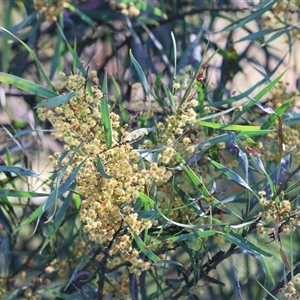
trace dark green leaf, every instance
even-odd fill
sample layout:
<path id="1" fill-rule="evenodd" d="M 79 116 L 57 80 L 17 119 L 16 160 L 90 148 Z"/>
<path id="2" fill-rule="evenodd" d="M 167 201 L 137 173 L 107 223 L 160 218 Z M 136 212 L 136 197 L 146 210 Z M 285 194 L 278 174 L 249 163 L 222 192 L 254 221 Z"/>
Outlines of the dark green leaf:
<path id="1" fill-rule="evenodd" d="M 150 91 L 149 93 L 149 88 L 146 77 L 141 67 L 137 61 L 134 57 L 130 48 L 129 53 L 130 57 L 133 64 L 138 74 L 140 80 L 143 86 L 145 93 L 149 99 Z"/>
<path id="2" fill-rule="evenodd" d="M 111 125 L 110 114 L 108 104 L 108 96 L 107 77 L 107 72 L 105 71 L 102 88 L 103 97 L 101 100 L 101 115 L 105 133 L 105 137 L 106 147 L 109 148 L 111 147 L 112 143 L 112 129 Z"/>
<path id="3" fill-rule="evenodd" d="M 48 90 L 43 87 L 32 82 L 19 77 L 13 75 L 0 72 L 0 81 L 14 86 L 20 89 L 33 94 L 44 98 L 52 98 L 57 96 L 57 93 L 51 92 L 53 91 Z"/>
<path id="4" fill-rule="evenodd" d="M 67 102 L 68 101 L 76 95 L 76 92 L 71 92 L 65 95 L 61 95 L 54 98 L 52 98 L 47 101 L 42 102 L 36 105 L 35 108 L 42 107 L 55 107 Z"/>
<path id="5" fill-rule="evenodd" d="M 99 154 L 97 154 L 97 169 L 100 174 L 103 178 L 110 179 L 114 177 L 112 176 L 111 176 L 106 173 L 103 165 Z"/>

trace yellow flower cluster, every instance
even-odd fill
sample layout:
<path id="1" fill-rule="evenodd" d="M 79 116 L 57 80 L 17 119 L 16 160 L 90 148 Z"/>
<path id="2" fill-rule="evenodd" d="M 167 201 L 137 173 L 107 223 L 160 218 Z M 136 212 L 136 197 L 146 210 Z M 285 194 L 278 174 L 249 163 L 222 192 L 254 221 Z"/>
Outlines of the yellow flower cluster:
<path id="1" fill-rule="evenodd" d="M 78 192 L 83 196 L 80 217 L 83 224 L 83 230 L 90 240 L 102 244 L 113 239 L 115 234 L 122 227 L 119 237 L 115 241 L 110 254 L 115 255 L 132 264 L 130 271 L 140 274 L 141 270 L 151 267 L 139 258 L 139 252 L 131 246 L 134 234 L 139 234 L 145 228 L 150 228 L 153 224 L 148 220 L 139 218 L 137 213 L 133 211 L 133 205 L 138 197 L 139 192 L 144 190 L 146 185 L 155 182 L 165 182 L 172 176 L 166 169 L 150 163 L 149 170 L 141 169 L 139 164 L 140 158 L 138 152 L 134 151 L 130 143 L 121 139 L 129 134 L 124 128 L 120 129 L 119 116 L 110 112 L 113 141 L 111 149 L 106 147 L 104 130 L 101 118 L 101 104 L 102 92 L 96 85 L 92 87 L 93 95 L 89 95 L 86 86 L 85 78 L 79 75 L 66 76 L 61 73 L 62 82 L 59 87 L 66 92 L 76 91 L 76 95 L 66 103 L 52 110 L 38 109 L 39 116 L 43 121 L 46 117 L 57 131 L 52 136 L 66 142 L 65 149 L 70 152 L 59 162 L 60 155 L 56 154 L 50 158 L 55 169 L 65 165 L 74 153 L 74 149 L 80 144 L 80 149 L 76 154 L 65 175 L 69 175 L 75 167 L 85 159 L 85 164 L 78 173 L 76 179 Z M 97 169 L 97 156 L 98 154 L 107 174 L 113 178 L 108 179 L 101 176 Z M 96 76 L 96 72 L 91 72 L 92 76 Z"/>
<path id="2" fill-rule="evenodd" d="M 272 9 L 266 12 L 263 17 L 264 19 L 264 27 L 274 29 L 280 28 L 286 25 L 287 21 L 292 25 L 296 24 L 298 20 L 298 11 L 300 4 L 300 0 L 277 0 L 275 4 Z M 294 27 L 291 31 L 292 38 L 300 40 L 300 30 L 298 26 L 294 26 Z M 286 41 L 288 42 L 288 38 Z"/>
<path id="3" fill-rule="evenodd" d="M 49 1 L 43 0 L 34 0 L 34 4 L 35 8 L 39 9 L 44 13 L 45 19 L 45 20 L 49 22 L 56 21 L 59 14 L 60 14 L 64 7 L 65 0 L 47 0 Z"/>
<path id="4" fill-rule="evenodd" d="M 291 281 L 284 285 L 281 291 L 281 293 L 284 297 L 286 299 L 299 299 L 300 294 L 295 287 L 296 284 L 299 284 L 299 278 L 296 278 L 295 281 L 295 284 L 293 282 Z"/>
<path id="5" fill-rule="evenodd" d="M 126 16 L 131 17 L 135 17 L 139 15 L 140 15 L 140 10 L 136 7 L 134 2 L 125 3 L 121 2 L 122 3 L 118 3 L 115 1 L 110 1 L 110 7 L 115 10 L 120 10 L 123 15 Z"/>
<path id="6" fill-rule="evenodd" d="M 261 218 L 262 222 L 258 228 L 258 232 L 261 234 L 265 234 L 265 225 L 271 225 L 271 230 L 269 231 L 269 235 L 273 236 L 274 232 L 275 223 L 278 223 L 279 229 L 279 233 L 284 233 L 288 234 L 292 231 L 295 231 L 300 224 L 300 211 L 297 207 L 295 211 L 292 208 L 290 200 L 283 199 L 278 203 L 275 202 L 275 200 L 268 200 L 265 196 L 265 191 L 261 191 L 258 193 L 260 197 L 260 204 L 264 209 L 261 214 Z M 280 197 L 284 197 L 283 193 Z"/>

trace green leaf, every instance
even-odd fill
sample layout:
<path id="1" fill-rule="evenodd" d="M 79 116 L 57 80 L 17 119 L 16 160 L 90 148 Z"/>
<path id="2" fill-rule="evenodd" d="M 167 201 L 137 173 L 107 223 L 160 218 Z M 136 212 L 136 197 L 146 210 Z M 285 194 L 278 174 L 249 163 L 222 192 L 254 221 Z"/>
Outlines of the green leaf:
<path id="1" fill-rule="evenodd" d="M 35 108 L 42 107 L 55 107 L 67 102 L 68 101 L 76 95 L 76 92 L 71 92 L 65 95 L 61 95 L 54 98 L 52 98 L 47 101 L 41 102 L 36 105 Z"/>
<path id="2" fill-rule="evenodd" d="M 53 191 L 45 202 L 42 207 L 42 210 L 37 220 L 36 225 L 33 231 L 30 236 L 31 237 L 35 233 L 40 222 L 41 218 L 45 211 L 47 211 L 53 204 L 56 208 L 56 203 L 59 197 L 60 197 L 66 192 L 67 192 L 71 185 L 73 183 L 78 172 L 84 163 L 86 161 L 84 160 L 76 167 L 70 175 L 58 188 Z M 50 219 L 48 219 L 49 223 Z"/>
<path id="3" fill-rule="evenodd" d="M 250 22 L 254 20 L 256 20 L 263 14 L 267 11 L 270 10 L 277 1 L 273 0 L 274 1 L 262 1 L 258 6 L 253 9 L 251 14 L 245 18 L 239 19 L 221 30 L 220 32 L 228 31 L 232 31 L 236 29 L 244 26 Z"/>
<path id="4" fill-rule="evenodd" d="M 198 118 L 197 122 L 202 125 L 208 127 L 218 129 L 228 130 L 235 131 L 244 131 L 242 132 L 249 131 L 253 131 L 257 130 L 258 131 L 261 129 L 260 126 L 256 126 L 240 125 L 229 125 L 217 123 L 202 121 L 199 119 Z"/>
<path id="5" fill-rule="evenodd" d="M 156 79 L 155 78 L 154 89 L 154 93 L 155 99 L 161 108 L 164 109 L 165 107 L 165 105 L 160 94 L 160 87 L 162 82 L 163 72 L 159 72 L 161 73 L 158 73 Z"/>
<path id="6" fill-rule="evenodd" d="M 279 82 L 286 72 L 288 70 L 289 66 L 283 71 L 283 72 L 272 81 L 255 96 L 253 98 L 254 101 L 251 101 L 244 105 L 243 110 L 235 115 L 235 117 L 232 121 L 232 123 L 236 122 L 236 120 L 240 119 L 240 118 L 245 112 L 249 111 L 250 108 L 255 105 L 255 102 L 256 101 L 258 101 L 265 95 L 273 88 L 274 88 L 277 83 Z"/>
<path id="7" fill-rule="evenodd" d="M 36 19 L 37 15 L 39 12 L 40 11 L 36 10 L 34 12 L 29 15 L 18 24 L 14 26 L 9 29 L 9 32 L 2 33 L 0 34 L 0 38 L 2 38 L 6 37 L 12 33 L 14 34 L 21 30 L 22 29 L 27 28 L 25 27 L 30 26 L 32 25 L 32 21 Z"/>
<path id="8" fill-rule="evenodd" d="M 122 120 L 125 124 L 128 124 L 129 122 L 129 117 L 127 112 L 123 104 L 123 101 L 120 89 L 119 88 L 118 84 L 115 79 L 113 75 L 111 73 L 111 77 L 115 92 L 116 97 L 118 104 L 120 112 L 121 112 Z"/>
<path id="9" fill-rule="evenodd" d="M 0 188 L 0 197 L 4 197 L 2 196 L 9 197 L 20 197 L 25 198 L 42 197 L 46 197 L 50 195 L 46 193 L 40 193 L 25 191 L 9 189 L 4 189 Z"/>
<path id="10" fill-rule="evenodd" d="M 278 29 L 273 28 L 271 29 L 267 29 L 261 30 L 257 32 L 251 33 L 248 35 L 234 42 L 234 44 L 245 41 L 249 40 L 252 41 L 257 40 L 266 36 L 267 34 L 274 33 L 274 32 L 280 30 Z"/>
<path id="11" fill-rule="evenodd" d="M 196 144 L 195 147 L 202 149 L 206 149 L 212 147 L 212 146 L 222 142 L 226 142 L 229 141 L 229 138 L 227 134 L 222 134 L 214 138 L 213 138 L 207 141 Z M 255 136 L 262 136 L 273 132 L 277 130 L 254 130 L 256 131 L 251 131 L 239 132 L 236 136 L 240 139 L 247 139 L 248 137 Z"/>
<path id="12" fill-rule="evenodd" d="M 295 28 L 299 29 L 298 28 L 298 24 L 295 26 L 288 26 L 284 28 L 278 29 L 280 30 L 272 31 L 275 33 L 271 35 L 272 36 L 268 38 L 261 46 L 262 47 L 266 46 L 267 45 L 273 41 L 281 36 L 281 35 L 286 34 L 290 31 L 291 31 Z"/>
<path id="13" fill-rule="evenodd" d="M 95 244 L 87 254 L 83 256 L 83 259 L 78 263 L 73 272 L 72 275 L 69 280 L 65 288 L 64 289 L 65 292 L 67 289 L 76 277 L 77 273 L 82 269 L 83 269 L 86 264 L 91 260 L 91 256 L 92 257 L 99 246 L 98 244 Z M 73 296 L 74 298 L 74 295 Z"/>
<path id="14" fill-rule="evenodd" d="M 75 38 L 74 44 L 74 48 L 72 48 L 64 34 L 63 30 L 62 29 L 58 23 L 56 23 L 56 25 L 64 41 L 67 46 L 68 50 L 71 54 L 73 59 L 73 70 L 75 75 L 75 71 L 74 69 L 78 68 L 81 72 L 83 76 L 87 76 L 87 73 L 84 67 L 83 66 L 81 61 L 78 56 L 76 52 L 76 40 Z M 90 81 L 89 83 L 89 80 L 87 83 L 87 88 L 89 92 L 89 94 L 92 94 Z"/>
<path id="15" fill-rule="evenodd" d="M 1 59 L 2 67 L 2 71 L 7 72 L 9 68 L 10 58 L 10 54 L 12 45 L 9 41 L 10 37 L 4 37 L 2 43 L 1 42 L 2 48 Z M 6 4 L 6 9 L 4 13 L 4 27 L 6 28 L 10 28 L 11 26 L 12 16 L 13 6 L 13 2 L 9 2 L 7 6 Z"/>
<path id="16" fill-rule="evenodd" d="M 227 177 L 239 185 L 245 188 L 254 193 L 254 192 L 249 185 L 245 182 L 243 178 L 241 178 L 238 174 L 219 163 L 209 158 L 208 157 L 209 162 L 224 173 Z"/>
<path id="17" fill-rule="evenodd" d="M 223 228 L 225 232 L 220 232 L 224 238 L 228 240 L 232 243 L 243 249 L 247 250 L 252 253 L 253 253 L 255 257 L 257 254 L 265 256 L 270 257 L 273 255 L 269 253 L 256 246 L 248 240 L 238 234 L 234 231 L 227 225 L 223 226 L 219 220 L 213 218 L 213 222 Z"/>
<path id="18" fill-rule="evenodd" d="M 189 177 L 193 183 L 201 192 L 203 200 L 205 200 L 208 204 L 221 210 L 239 219 L 241 219 L 241 217 L 236 214 L 231 210 L 229 209 L 224 205 L 217 199 L 212 195 L 210 193 L 206 187 L 200 179 L 194 172 L 190 167 L 188 167 L 185 161 L 178 153 L 176 153 L 183 169 Z"/>
<path id="19" fill-rule="evenodd" d="M 231 230 L 227 229 L 230 227 L 226 227 L 226 231 L 230 232 L 228 234 L 224 233 L 222 233 L 222 236 L 229 241 L 234 244 L 241 248 L 249 251 L 257 255 L 263 255 L 268 257 L 272 257 L 272 254 L 269 253 L 256 246 L 252 243 L 245 239 L 243 237 L 236 233 Z"/>
<path id="20" fill-rule="evenodd" d="M 50 228 L 50 229 L 47 234 L 47 236 L 39 252 L 42 253 L 45 248 L 53 238 L 63 221 L 70 204 L 72 200 L 72 193 L 68 193 L 70 194 L 68 195 L 59 209 L 54 219 L 54 222 Z"/>
<path id="21" fill-rule="evenodd" d="M 108 104 L 108 96 L 107 77 L 107 72 L 105 71 L 102 88 L 103 97 L 101 100 L 101 115 L 104 128 L 105 136 L 106 147 L 109 148 L 111 147 L 112 143 L 112 129 L 111 125 L 110 114 Z"/>
<path id="22" fill-rule="evenodd" d="M 152 261 L 156 263 L 160 261 L 160 258 L 153 253 L 149 248 L 142 240 L 141 238 L 132 231 L 134 238 L 135 242 L 136 242 L 138 247 L 143 253 L 145 255 Z M 128 226 L 130 226 L 129 223 Z"/>
<path id="23" fill-rule="evenodd" d="M 167 86 L 166 84 L 162 83 L 163 87 L 169 101 L 173 114 L 176 114 L 176 110 L 174 101 L 173 96 L 171 92 Z"/>
<path id="24" fill-rule="evenodd" d="M 147 80 L 143 71 L 141 67 L 137 61 L 134 57 L 132 53 L 132 51 L 130 48 L 129 53 L 130 57 L 133 64 L 136 70 L 140 80 L 143 86 L 145 93 L 148 99 L 150 94 L 149 90 L 149 87 L 147 81 Z"/>
<path id="25" fill-rule="evenodd" d="M 164 244 L 167 243 L 181 242 L 184 241 L 193 241 L 198 238 L 202 238 L 206 237 L 213 236 L 218 233 L 218 232 L 214 230 L 210 230 L 208 231 L 199 231 L 191 233 L 186 234 L 182 234 L 174 237 L 169 237 L 161 242 Z"/>
<path id="26" fill-rule="evenodd" d="M 21 43 L 31 55 L 36 63 L 39 71 L 45 81 L 50 89 L 54 92 L 56 92 L 56 90 L 52 83 L 46 74 L 40 62 L 35 53 L 29 46 L 16 36 L 4 28 L 0 26 L 0 30 L 1 29 L 9 34 Z"/>
<path id="27" fill-rule="evenodd" d="M 179 105 L 180 108 L 181 106 L 190 94 L 192 89 L 194 86 L 195 81 L 198 75 L 198 72 L 201 70 L 202 66 L 200 66 L 198 71 L 196 72 L 195 73 L 192 78 L 189 79 L 189 84 L 181 101 Z M 207 61 L 211 61 L 214 56 L 219 52 L 219 48 L 218 50 L 214 51 Z M 223 101 L 223 103 L 222 106 L 224 103 Z"/>
<path id="28" fill-rule="evenodd" d="M 36 129 L 38 130 L 30 129 L 26 129 L 18 131 L 14 136 L 13 134 L 13 137 L 8 140 L 13 139 L 14 139 L 24 135 L 28 135 L 36 132 L 37 133 L 53 132 L 55 130 L 51 129 L 48 130 L 44 129 Z"/>
<path id="29" fill-rule="evenodd" d="M 269 116 L 267 120 L 265 121 L 261 127 L 261 129 L 266 129 L 270 127 L 278 118 L 278 116 L 281 116 L 284 111 L 291 105 L 294 100 L 294 98 L 291 98 L 288 100 L 275 110 L 275 115 L 273 115 Z"/>
<path id="30" fill-rule="evenodd" d="M 105 170 L 99 154 L 97 154 L 97 169 L 100 174 L 103 178 L 110 179 L 114 177 L 109 175 L 105 172 Z"/>
<path id="31" fill-rule="evenodd" d="M 55 74 L 59 69 L 61 66 L 61 62 L 63 58 L 63 50 L 64 46 L 62 42 L 62 37 L 59 33 L 56 37 L 56 43 L 54 51 L 54 54 L 52 58 L 52 62 L 49 77 L 52 81 Z M 62 12 L 59 16 L 59 23 L 62 27 L 64 23 L 63 18 L 63 14 Z"/>
<path id="32" fill-rule="evenodd" d="M 173 82 L 172 87 L 174 93 L 174 80 L 176 79 L 177 63 L 177 49 L 176 40 L 173 32 L 171 32 L 171 36 L 173 45 L 173 49 L 174 63 L 174 67 Z"/>
<path id="33" fill-rule="evenodd" d="M 0 72 L 0 81 L 14 86 L 20 89 L 38 96 L 45 98 L 52 98 L 57 96 L 57 93 L 55 93 L 43 87 L 32 82 L 19 77 L 13 75 Z"/>
<path id="34" fill-rule="evenodd" d="M 25 176 L 35 177 L 39 177 L 42 175 L 31 170 L 19 167 L 13 166 L 0 166 L 0 173 L 1 171 L 5 172 L 9 172 L 14 173 L 18 175 Z"/>
<path id="35" fill-rule="evenodd" d="M 220 111 L 220 112 L 212 114 L 202 117 L 197 120 L 202 121 L 218 117 L 223 116 L 227 114 L 232 111 L 236 110 L 240 105 L 238 106 L 234 106 L 228 109 Z"/>
<path id="36" fill-rule="evenodd" d="M 43 205 L 45 204 L 42 204 L 32 212 L 29 217 L 28 217 L 19 225 L 20 226 L 16 228 L 13 233 L 15 234 L 16 233 L 20 230 L 25 226 L 30 224 L 42 213 Z"/>

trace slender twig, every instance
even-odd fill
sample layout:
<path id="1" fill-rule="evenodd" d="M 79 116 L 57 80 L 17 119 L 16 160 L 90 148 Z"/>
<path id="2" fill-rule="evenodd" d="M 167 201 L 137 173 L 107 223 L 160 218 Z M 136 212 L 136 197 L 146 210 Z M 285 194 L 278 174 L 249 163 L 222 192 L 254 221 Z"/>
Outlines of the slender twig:
<path id="1" fill-rule="evenodd" d="M 104 255 L 100 263 L 99 274 L 98 288 L 97 295 L 98 296 L 97 300 L 101 300 L 104 299 L 103 291 L 104 287 L 105 280 L 105 276 L 107 273 L 107 261 L 109 256 L 109 252 L 116 238 L 119 233 L 123 228 L 123 222 L 122 222 L 119 229 L 114 233 L 113 237 L 106 248 L 103 250 Z"/>

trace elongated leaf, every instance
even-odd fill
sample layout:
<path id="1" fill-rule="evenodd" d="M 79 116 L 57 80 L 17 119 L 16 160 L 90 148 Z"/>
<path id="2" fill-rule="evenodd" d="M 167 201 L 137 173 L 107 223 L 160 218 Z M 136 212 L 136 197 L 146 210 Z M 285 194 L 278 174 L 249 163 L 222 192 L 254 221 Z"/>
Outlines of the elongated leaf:
<path id="1" fill-rule="evenodd" d="M 77 276 L 78 272 L 86 265 L 93 255 L 96 250 L 99 246 L 100 245 L 95 244 L 91 249 L 87 255 L 85 255 L 78 265 L 76 267 L 73 272 L 73 273 L 68 282 L 65 288 L 64 289 L 65 292 L 67 289 L 73 281 Z"/>
<path id="2" fill-rule="evenodd" d="M 234 42 L 234 44 L 244 41 L 248 41 L 246 40 L 252 41 L 257 40 L 266 36 L 267 34 L 274 33 L 274 32 L 280 30 L 278 29 L 273 28 L 271 29 L 267 29 L 261 30 L 257 32 L 251 33 L 248 35 Z"/>
<path id="3" fill-rule="evenodd" d="M 155 80 L 154 87 L 154 93 L 155 99 L 162 109 L 166 108 L 165 107 L 165 104 L 162 99 L 160 92 L 161 83 L 162 83 L 163 72 L 159 72 Z"/>
<path id="4" fill-rule="evenodd" d="M 9 42 L 10 37 L 4 37 L 2 41 L 2 47 L 1 60 L 2 70 L 3 72 L 7 72 L 9 68 L 11 48 L 12 47 L 12 43 Z M 8 5 L 4 6 L 3 9 L 5 6 L 4 19 L 4 26 L 5 28 L 9 28 L 11 27 L 12 19 L 13 5 L 14 7 L 13 2 L 9 2 Z"/>
<path id="5" fill-rule="evenodd" d="M 68 208 L 72 200 L 72 193 L 69 193 L 69 194 L 64 201 L 62 205 L 59 209 L 54 219 L 54 223 L 53 223 L 41 248 L 39 252 L 42 253 L 45 248 L 50 242 L 53 238 L 53 237 L 56 233 L 56 232 L 62 223 L 66 214 Z"/>
<path id="6" fill-rule="evenodd" d="M 11 138 L 7 140 L 15 139 L 21 136 L 31 134 L 36 132 L 37 133 L 54 132 L 54 130 L 52 129 L 46 130 L 48 129 L 42 129 L 38 130 L 37 128 L 37 130 L 33 129 L 24 129 L 26 130 L 21 130 L 16 133 L 12 138 Z"/>
<path id="7" fill-rule="evenodd" d="M 176 40 L 173 32 L 171 32 L 171 36 L 173 44 L 174 66 L 173 82 L 172 87 L 172 88 L 174 92 L 174 79 L 176 79 L 177 63 L 177 49 Z"/>
<path id="8" fill-rule="evenodd" d="M 39 12 L 38 10 L 34 10 L 33 12 L 24 19 L 18 24 L 10 28 L 9 29 L 9 34 L 8 32 L 5 32 L 0 34 L 0 38 L 8 37 L 7 36 L 11 34 L 10 33 L 15 34 L 16 33 L 20 30 L 27 27 L 32 25 L 32 20 L 36 19 L 36 17 Z"/>
<path id="9" fill-rule="evenodd" d="M 252 13 L 248 16 L 242 19 L 237 20 L 221 30 L 221 32 L 226 31 L 232 31 L 236 29 L 244 26 L 250 22 L 257 19 L 263 14 L 267 11 L 271 9 L 276 2 L 275 0 L 271 1 L 264 1 L 259 4 L 256 8 L 254 8 Z"/>
<path id="10" fill-rule="evenodd" d="M 55 74 L 58 70 L 60 70 L 63 54 L 63 46 L 64 46 L 62 42 L 63 40 L 61 35 L 60 34 L 56 36 L 56 43 L 54 51 L 54 54 L 52 58 L 51 70 L 50 71 L 49 77 L 52 81 Z M 63 28 L 64 22 L 63 18 L 63 14 L 62 12 L 59 16 L 58 21 L 61 27 Z"/>
<path id="11" fill-rule="evenodd" d="M 105 133 L 105 140 L 107 148 L 110 148 L 112 144 L 112 130 L 110 116 L 108 104 L 108 96 L 107 77 L 107 72 L 105 71 L 102 88 L 103 97 L 101 100 L 101 115 Z"/>
<path id="12" fill-rule="evenodd" d="M 112 74 L 111 73 L 111 77 L 115 92 L 116 97 L 117 99 L 120 112 L 121 112 L 122 120 L 125 124 L 128 124 L 129 122 L 129 117 L 127 112 L 123 104 L 123 101 L 120 89 L 117 82 Z"/>
<path id="13" fill-rule="evenodd" d="M 23 227 L 28 225 L 32 223 L 42 212 L 43 206 L 45 204 L 42 204 L 32 212 L 29 217 L 24 220 L 19 226 L 19 227 L 16 228 L 13 233 L 15 234 L 16 233 L 23 228 Z"/>
<path id="14" fill-rule="evenodd" d="M 153 253 L 149 248 L 142 240 L 139 236 L 134 233 L 133 232 L 135 243 L 136 241 L 137 245 L 141 251 L 145 255 L 152 261 L 156 263 L 160 261 L 160 258 Z"/>
<path id="15" fill-rule="evenodd" d="M 229 109 L 223 110 L 217 113 L 212 114 L 202 117 L 197 120 L 202 121 L 218 117 L 223 116 L 227 114 L 232 111 L 236 110 L 239 106 L 234 106 L 230 108 Z"/>
<path id="16" fill-rule="evenodd" d="M 75 66 L 77 68 L 81 71 L 81 72 L 83 76 L 85 76 L 88 74 L 83 66 L 81 61 L 78 56 L 76 52 L 76 43 L 75 41 L 74 48 L 72 48 L 72 47 L 69 43 L 62 29 L 58 23 L 56 23 L 58 30 L 66 44 L 69 52 L 71 53 L 73 60 L 73 70 Z M 90 81 L 89 83 L 89 80 L 87 83 L 87 88 L 90 94 L 92 94 Z M 74 72 L 75 73 L 76 69 Z M 76 41 L 76 39 L 74 40 Z"/>
<path id="17" fill-rule="evenodd" d="M 25 198 L 42 197 L 46 197 L 50 195 L 46 193 L 39 193 L 26 191 L 16 190 L 8 189 L 4 189 L 0 188 L 0 197 L 4 196 L 9 197 L 20 197 Z"/>
<path id="18" fill-rule="evenodd" d="M 174 72 L 174 68 L 171 64 L 166 54 L 165 53 L 162 45 L 152 32 L 146 25 L 142 24 L 141 24 L 143 28 L 147 33 L 149 37 L 152 41 L 155 46 L 160 54 L 161 58 L 162 59 L 164 63 L 167 67 L 170 73 L 172 73 Z M 175 78 L 175 74 L 174 77 L 172 78 Z"/>
<path id="19" fill-rule="evenodd" d="M 72 183 L 73 183 L 78 172 L 84 163 L 86 161 L 84 160 L 77 166 L 66 180 L 59 187 L 52 192 L 42 207 L 42 211 L 38 217 L 34 230 L 30 236 L 34 235 L 37 229 L 40 222 L 42 216 L 44 212 L 48 210 L 52 205 L 56 205 L 57 199 L 61 196 L 66 192 L 67 192 Z"/>
<path id="20" fill-rule="evenodd" d="M 261 129 L 266 129 L 270 127 L 278 118 L 278 116 L 281 116 L 284 111 L 291 105 L 294 100 L 294 98 L 291 98 L 288 100 L 275 110 L 275 115 L 268 116 L 270 117 L 265 121 L 261 127 Z"/>
<path id="21" fill-rule="evenodd" d="M 288 69 L 290 67 L 287 67 L 283 72 L 272 81 L 264 88 L 252 98 L 256 101 L 258 101 L 272 89 L 282 78 Z M 247 111 L 254 105 L 256 104 L 254 103 L 256 102 L 253 101 L 249 102 L 244 106 L 242 111 L 236 114 L 234 119 L 232 120 L 233 124 L 237 120 Z"/>
<path id="22" fill-rule="evenodd" d="M 269 253 L 256 246 L 252 243 L 243 237 L 238 234 L 229 227 L 231 226 L 225 225 L 226 226 L 221 225 L 221 221 L 213 218 L 213 222 L 218 225 L 222 227 L 225 232 L 226 233 L 221 232 L 224 238 L 225 238 L 239 247 L 243 249 L 245 249 L 251 252 L 256 256 L 257 254 L 259 255 L 263 255 L 269 257 L 273 256 Z"/>
<path id="23" fill-rule="evenodd" d="M 10 172 L 14 173 L 18 175 L 25 176 L 35 177 L 39 177 L 42 175 L 31 170 L 19 167 L 13 166 L 0 166 L 0 173 L 1 171 L 6 172 Z"/>
<path id="24" fill-rule="evenodd" d="M 137 61 L 134 57 L 132 53 L 132 51 L 130 48 L 129 53 L 130 57 L 133 64 L 138 74 L 140 80 L 144 89 L 146 96 L 149 98 L 150 93 L 149 88 L 147 81 L 147 80 L 143 71 L 141 67 Z"/>
<path id="25" fill-rule="evenodd" d="M 20 294 L 26 290 L 27 286 L 22 286 L 24 287 L 14 289 L 14 290 L 2 299 L 3 300 L 13 300 L 17 299 L 19 294 Z"/>
<path id="26" fill-rule="evenodd" d="M 266 75 L 267 74 L 261 74 L 262 72 L 258 71 L 260 72 L 261 75 L 265 75 L 263 79 L 259 81 L 254 85 L 244 92 L 238 95 L 236 95 L 225 100 L 213 102 L 210 103 L 210 105 L 214 107 L 218 107 L 222 106 L 226 104 L 231 104 L 239 100 L 249 97 L 250 94 L 255 90 L 265 84 L 265 82 L 269 81 L 271 76 L 274 75 L 277 70 L 283 63 L 285 59 L 285 56 L 283 56 L 282 59 L 279 60 L 277 64 L 271 72 Z M 256 95 L 255 100 L 259 100 L 261 98 L 257 98 L 258 95 Z M 237 118 L 236 118 L 231 122 L 234 123 Z"/>
<path id="27" fill-rule="evenodd" d="M 209 158 L 208 159 L 211 163 L 225 174 L 228 178 L 232 180 L 239 185 L 245 188 L 254 193 L 254 192 L 251 188 L 245 181 L 244 179 L 240 177 L 237 173 L 213 160 Z"/>
<path id="28" fill-rule="evenodd" d="M 11 74 L 7 74 L 2 72 L 0 72 L 0 81 L 14 86 L 22 90 L 33 94 L 44 98 L 52 98 L 57 96 L 57 93 L 55 93 L 43 87 L 25 79 L 16 76 Z"/>
<path id="29" fill-rule="evenodd" d="M 1 206 L 0 209 L 0 223 L 2 230 L 5 230 L 6 234 L 1 236 L 0 242 L 1 240 L 0 247 L 1 251 L 0 252 L 0 263 L 1 261 L 0 268 L 0 275 L 5 278 L 5 277 L 9 276 L 9 270 L 10 260 L 9 262 L 11 248 L 12 246 L 11 241 L 12 235 L 11 221 L 7 218 L 7 214 L 3 213 Z"/>
<path id="30" fill-rule="evenodd" d="M 263 255 L 268 257 L 272 257 L 272 254 L 269 253 L 256 246 L 252 243 L 245 239 L 243 237 L 236 233 L 227 229 L 225 230 L 230 232 L 228 234 L 224 233 L 222 233 L 222 236 L 229 241 L 234 244 L 243 249 L 245 249 L 255 254 L 256 255 Z"/>
<path id="31" fill-rule="evenodd" d="M 167 84 L 162 83 L 163 85 L 164 90 L 167 96 L 168 100 L 170 104 L 171 109 L 174 115 L 176 112 L 176 110 L 174 101 L 173 96 L 171 92 L 167 86 L 165 85 Z"/>
<path id="32" fill-rule="evenodd" d="M 97 155 L 97 169 L 100 174 L 103 178 L 110 179 L 114 177 L 109 175 L 105 172 L 105 170 L 103 164 L 99 155 L 98 153 Z"/>
<path id="33" fill-rule="evenodd" d="M 246 183 L 248 184 L 248 173 L 249 165 L 247 156 L 245 152 L 239 147 L 238 143 L 240 142 L 241 145 L 241 143 L 235 135 L 230 131 L 226 131 L 229 137 L 230 142 L 234 148 L 235 151 L 238 151 L 238 155 L 239 165 L 241 166 Z"/>
<path id="34" fill-rule="evenodd" d="M 210 139 L 210 140 L 196 144 L 195 147 L 202 149 L 207 149 L 214 145 L 219 144 L 217 143 L 225 142 L 229 141 L 229 138 L 227 134 L 222 134 L 218 136 L 218 137 Z M 250 131 L 240 132 L 236 136 L 240 139 L 245 139 L 252 136 L 263 136 L 267 134 L 276 131 L 274 130 L 259 130 L 254 131 Z"/>
<path id="35" fill-rule="evenodd" d="M 280 36 L 289 32 L 295 28 L 294 26 L 289 26 L 284 28 L 283 28 L 275 31 L 274 34 L 270 35 L 272 36 L 270 37 L 265 41 L 266 42 L 262 44 L 261 47 L 263 47 L 267 45 L 276 39 L 280 37 Z M 298 23 L 297 26 L 298 28 Z"/>
<path id="36" fill-rule="evenodd" d="M 211 230 L 207 231 L 200 231 L 186 234 L 182 234 L 177 236 L 168 238 L 162 241 L 162 243 L 169 243 L 187 241 L 192 241 L 198 238 L 208 237 L 217 234 L 217 231 Z"/>
<path id="37" fill-rule="evenodd" d="M 50 99 L 47 101 L 42 102 L 36 105 L 35 108 L 42 107 L 55 107 L 67 102 L 68 101 L 76 95 L 76 92 L 72 92 L 65 95 L 61 95 L 54 98 Z"/>
<path id="38" fill-rule="evenodd" d="M 260 126 L 242 125 L 230 125 L 232 124 L 226 125 L 227 124 L 214 123 L 205 121 L 197 120 L 198 123 L 204 126 L 217 129 L 229 130 L 236 131 L 244 131 L 242 132 L 249 131 L 260 130 Z"/>
<path id="39" fill-rule="evenodd" d="M 212 195 L 211 194 L 201 180 L 190 167 L 188 167 L 182 157 L 177 153 L 176 153 L 181 164 L 183 168 L 183 169 L 189 177 L 195 186 L 200 190 L 204 200 L 211 205 L 239 219 L 241 219 L 241 217 L 239 216 L 231 210 L 230 210 L 222 203 Z"/>
<path id="40" fill-rule="evenodd" d="M 56 90 L 52 83 L 46 74 L 40 62 L 35 53 L 29 46 L 16 36 L 4 28 L 0 26 L 0 30 L 1 29 L 6 32 L 20 42 L 26 49 L 30 54 L 36 63 L 38 67 L 40 73 L 50 89 L 51 89 L 55 94 Z"/>

